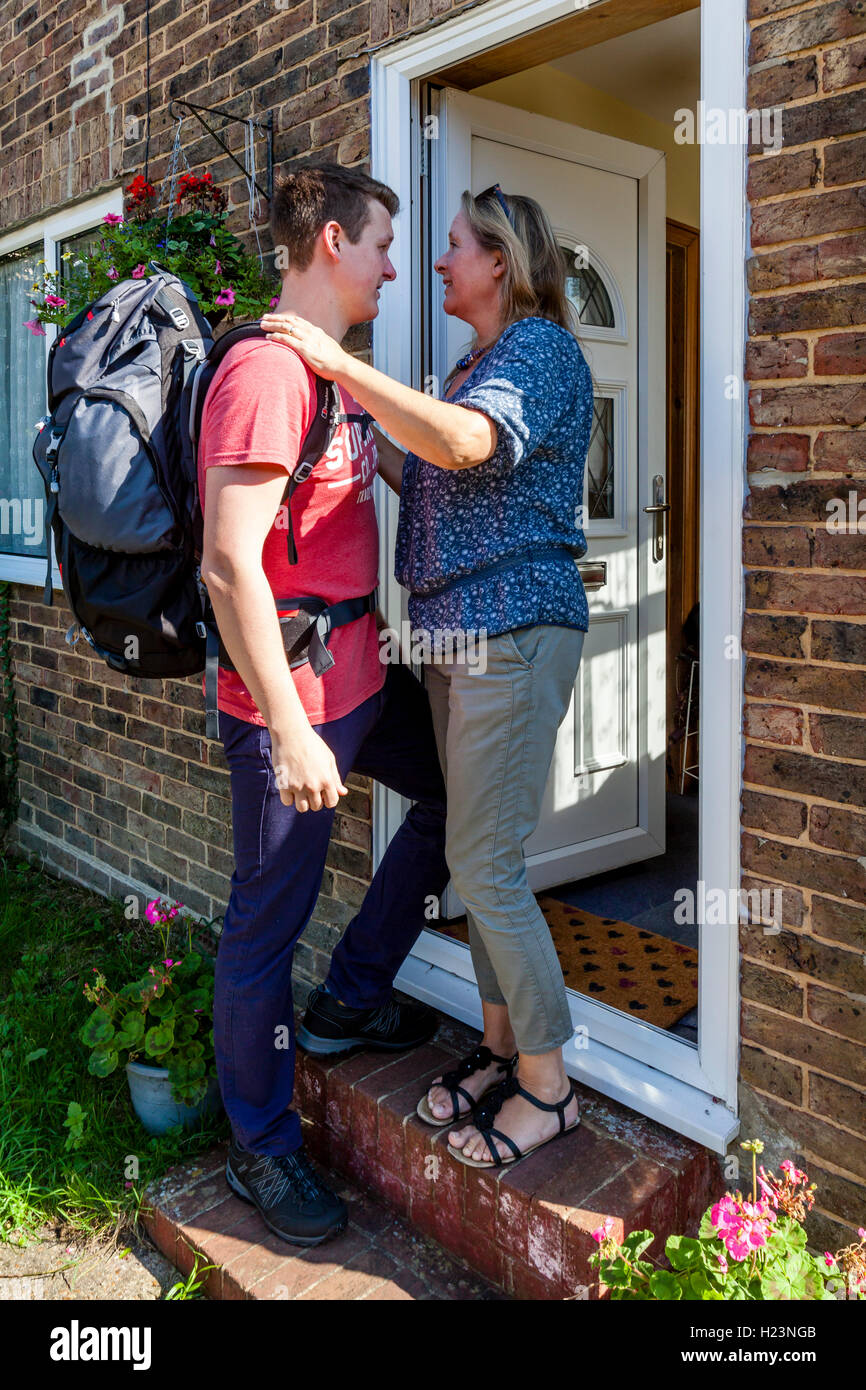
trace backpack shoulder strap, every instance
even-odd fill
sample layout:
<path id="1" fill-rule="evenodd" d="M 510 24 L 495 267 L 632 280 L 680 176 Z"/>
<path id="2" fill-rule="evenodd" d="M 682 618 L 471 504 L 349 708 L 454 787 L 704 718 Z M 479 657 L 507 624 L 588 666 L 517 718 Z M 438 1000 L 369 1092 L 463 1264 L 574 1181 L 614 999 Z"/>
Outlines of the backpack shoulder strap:
<path id="1" fill-rule="evenodd" d="M 301 445 L 298 460 L 287 482 L 282 501 L 288 508 L 287 545 L 289 564 L 296 564 L 298 559 L 293 532 L 290 501 L 296 486 L 308 478 L 315 464 L 328 449 L 338 424 L 347 419 L 360 419 L 360 416 L 348 416 L 341 413 L 341 400 L 336 383 L 324 379 L 314 373 L 316 385 L 316 400 L 313 415 Z M 190 422 L 190 433 L 195 442 L 199 439 L 203 404 L 209 386 L 227 351 L 236 343 L 255 338 L 265 339 L 266 335 L 258 322 L 239 325 L 226 331 L 215 343 L 199 370 L 192 409 L 193 418 Z"/>
<path id="2" fill-rule="evenodd" d="M 200 437 L 201 421 L 205 397 L 215 374 L 228 350 L 238 342 L 266 336 L 259 323 L 255 322 L 236 326 L 226 331 L 213 345 L 204 361 L 198 369 L 192 404 L 192 418 L 189 423 L 191 438 L 197 443 Z"/>
<path id="3" fill-rule="evenodd" d="M 287 506 L 287 548 L 289 564 L 296 565 L 298 558 L 294 537 L 291 510 L 291 499 L 296 487 L 308 478 L 315 464 L 327 451 L 337 427 L 343 417 L 340 412 L 341 402 L 336 383 L 325 379 L 314 373 L 316 385 L 316 399 L 313 416 L 300 448 L 298 461 L 287 482 L 281 504 Z"/>

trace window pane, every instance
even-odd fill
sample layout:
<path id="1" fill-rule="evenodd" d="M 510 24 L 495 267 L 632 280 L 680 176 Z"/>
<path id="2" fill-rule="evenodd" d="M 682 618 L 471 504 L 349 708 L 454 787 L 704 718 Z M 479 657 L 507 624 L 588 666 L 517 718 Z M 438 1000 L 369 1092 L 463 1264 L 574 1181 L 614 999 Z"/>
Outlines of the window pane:
<path id="1" fill-rule="evenodd" d="M 609 295 L 599 274 L 591 265 L 582 266 L 581 261 L 570 248 L 560 246 L 565 269 L 566 294 L 577 310 L 581 325 L 615 328 L 615 316 Z"/>
<path id="2" fill-rule="evenodd" d="M 58 293 L 63 297 L 70 298 L 69 292 L 73 284 L 80 285 L 86 292 L 89 275 L 82 258 L 91 250 L 98 246 L 101 232 L 101 228 L 92 228 L 56 243 L 57 263 L 57 270 L 59 274 L 59 286 Z M 92 299 L 96 295 L 86 294 L 87 300 Z"/>
<path id="3" fill-rule="evenodd" d="M 45 495 L 41 477 L 31 454 L 37 420 L 46 413 L 46 374 L 45 337 L 33 335 L 23 324 L 34 317 L 33 286 L 43 268 L 38 263 L 44 254 L 42 241 L 0 258 L 0 553 L 45 557 L 47 541 L 44 524 Z"/>
<path id="4" fill-rule="evenodd" d="M 593 420 L 586 467 L 587 493 L 587 514 L 589 519 L 609 519 L 614 517 L 614 415 L 612 398 L 595 396 L 594 401 Z"/>

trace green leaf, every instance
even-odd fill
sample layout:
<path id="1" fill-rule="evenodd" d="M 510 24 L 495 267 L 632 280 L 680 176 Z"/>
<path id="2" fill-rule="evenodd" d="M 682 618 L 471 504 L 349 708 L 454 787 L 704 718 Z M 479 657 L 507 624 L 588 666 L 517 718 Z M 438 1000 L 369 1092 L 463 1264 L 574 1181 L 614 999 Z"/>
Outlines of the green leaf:
<path id="1" fill-rule="evenodd" d="M 807 1235 L 805 1229 L 798 1223 L 789 1218 L 786 1222 L 786 1234 L 789 1246 L 799 1249 L 804 1248 L 807 1242 Z"/>
<path id="2" fill-rule="evenodd" d="M 175 977 L 179 975 L 192 975 L 202 968 L 203 958 L 200 953 L 193 951 L 189 951 L 174 971 Z"/>
<path id="3" fill-rule="evenodd" d="M 114 1026 L 104 1009 L 98 1007 L 84 1024 L 80 1032 L 81 1041 L 91 1047 L 97 1047 L 106 1043 L 114 1036 Z"/>
<path id="4" fill-rule="evenodd" d="M 629 1234 L 622 1242 L 622 1248 L 626 1250 L 632 1261 L 636 1261 L 651 1244 L 655 1238 L 654 1233 L 648 1230 L 640 1230 Z"/>
<path id="5" fill-rule="evenodd" d="M 173 1045 L 173 1028 L 167 1024 L 160 1024 L 149 1029 L 145 1036 L 145 1052 L 151 1056 L 158 1056 L 166 1052 Z"/>
<path id="6" fill-rule="evenodd" d="M 624 1287 L 629 1284 L 631 1277 L 630 1271 L 623 1260 L 618 1257 L 612 1260 L 603 1262 L 601 1278 L 604 1283 L 611 1287 Z"/>
<path id="7" fill-rule="evenodd" d="M 48 1049 L 44 1048 L 39 1048 L 27 1054 L 24 1059 L 25 1064 L 29 1064 L 47 1055 Z"/>
<path id="8" fill-rule="evenodd" d="M 699 1269 L 693 1271 L 688 1278 L 688 1285 L 693 1295 L 698 1299 L 704 1299 L 713 1297 L 720 1292 L 713 1288 L 704 1270 Z"/>
<path id="9" fill-rule="evenodd" d="M 149 1009 L 149 1014 L 166 1022 L 174 1017 L 175 1013 L 175 1000 L 169 995 L 165 993 L 162 997 L 154 1000 Z"/>
<path id="10" fill-rule="evenodd" d="M 766 1270 L 761 1281 L 761 1294 L 764 1299 L 775 1301 L 781 1300 L 788 1301 L 794 1298 L 793 1285 L 786 1272 L 782 1269 L 775 1265 Z"/>
<path id="11" fill-rule="evenodd" d="M 131 1048 L 141 1041 L 144 1035 L 145 1027 L 145 1021 L 143 1015 L 133 1011 L 125 1016 L 116 1034 L 114 1041 L 117 1048 Z"/>
<path id="12" fill-rule="evenodd" d="M 113 1049 L 105 1047 L 97 1047 L 91 1052 L 88 1064 L 88 1071 L 93 1075 L 99 1077 L 105 1077 L 116 1069 L 119 1061 L 118 1052 Z"/>
<path id="13" fill-rule="evenodd" d="M 673 1235 L 668 1238 L 665 1247 L 665 1252 L 672 1266 L 676 1269 L 684 1270 L 695 1264 L 700 1258 L 702 1251 L 701 1242 L 689 1237 Z"/>
<path id="14" fill-rule="evenodd" d="M 708 1241 L 714 1239 L 718 1239 L 718 1231 L 711 1221 L 710 1214 L 712 1208 L 708 1208 L 703 1215 L 700 1225 L 698 1234 L 700 1241 Z"/>
<path id="15" fill-rule="evenodd" d="M 670 1271 L 655 1271 L 650 1279 L 650 1288 L 653 1295 L 657 1300 L 670 1301 L 680 1300 L 682 1296 L 682 1289 L 680 1283 Z"/>
<path id="16" fill-rule="evenodd" d="M 174 1030 L 175 1034 L 175 1040 L 178 1045 L 182 1045 L 191 1041 L 195 1036 L 198 1030 L 198 1025 L 197 1021 L 194 1017 L 186 1015 L 181 1017 L 176 1021 Z"/>

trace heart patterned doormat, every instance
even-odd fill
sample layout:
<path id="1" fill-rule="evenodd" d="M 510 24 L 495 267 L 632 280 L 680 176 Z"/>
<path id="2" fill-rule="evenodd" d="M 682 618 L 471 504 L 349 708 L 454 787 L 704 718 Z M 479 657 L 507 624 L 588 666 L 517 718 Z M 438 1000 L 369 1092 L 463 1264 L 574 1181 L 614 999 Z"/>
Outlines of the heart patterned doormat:
<path id="1" fill-rule="evenodd" d="M 549 925 L 567 987 L 609 1004 L 660 1027 L 669 1028 L 697 1005 L 697 950 L 622 921 L 596 915 L 543 893 L 536 898 Z M 468 925 L 465 917 L 438 923 L 437 931 L 468 944 Z"/>

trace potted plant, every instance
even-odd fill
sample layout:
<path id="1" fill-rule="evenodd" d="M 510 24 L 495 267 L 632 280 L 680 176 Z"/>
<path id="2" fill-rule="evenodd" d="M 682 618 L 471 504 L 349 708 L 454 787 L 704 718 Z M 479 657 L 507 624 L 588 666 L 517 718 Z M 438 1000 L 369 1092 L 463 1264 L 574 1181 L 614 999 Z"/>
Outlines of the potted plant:
<path id="1" fill-rule="evenodd" d="M 133 1107 L 147 1132 L 158 1135 L 177 1123 L 189 1127 L 220 1104 L 213 1043 L 213 961 L 192 948 L 192 920 L 186 917 L 187 952 L 175 960 L 168 945 L 182 904 L 167 905 L 159 898 L 147 904 L 146 915 L 159 934 L 163 954 L 141 976 L 123 985 L 116 993 L 109 988 L 104 974 L 95 966 L 96 981 L 85 985 L 82 993 L 96 1007 L 79 1032 L 80 1038 L 91 1050 L 87 1069 L 95 1076 L 111 1075 L 124 1060 Z"/>
<path id="2" fill-rule="evenodd" d="M 841 1297 L 866 1299 L 866 1228 L 858 1228 L 859 1242 L 820 1257 L 806 1251 L 807 1236 L 802 1222 L 814 1203 L 815 1183 L 808 1184 L 807 1175 L 786 1159 L 780 1165 L 782 1178 L 760 1167 L 760 1175 L 755 1171 L 756 1155 L 764 1150 L 761 1140 L 744 1141 L 739 1147 L 752 1153 L 752 1183 L 751 1202 L 738 1191 L 726 1193 L 704 1213 L 697 1238 L 671 1235 L 664 1246 L 669 1268 L 643 1257 L 655 1238 L 650 1230 L 632 1232 L 620 1243 L 612 1233 L 612 1218 L 592 1233 L 600 1248 L 588 1260 L 614 1300 L 674 1301 L 830 1300 Z"/>
<path id="3" fill-rule="evenodd" d="M 36 315 L 24 325 L 34 333 L 43 335 L 46 322 L 64 326 L 81 310 L 105 293 L 114 283 L 128 278 L 140 280 L 152 272 L 151 261 L 180 278 L 192 289 L 212 327 L 224 318 L 255 319 L 278 301 L 274 277 L 263 268 L 258 255 L 250 252 L 236 235 L 227 229 L 227 199 L 208 171 L 200 176 L 188 172 L 179 179 L 170 217 L 155 210 L 156 190 L 139 173 L 125 189 L 125 215 L 108 213 L 93 245 L 76 256 L 71 252 L 62 253 L 66 264 L 62 276 L 48 269 L 32 288 L 43 297 L 31 299 Z"/>

